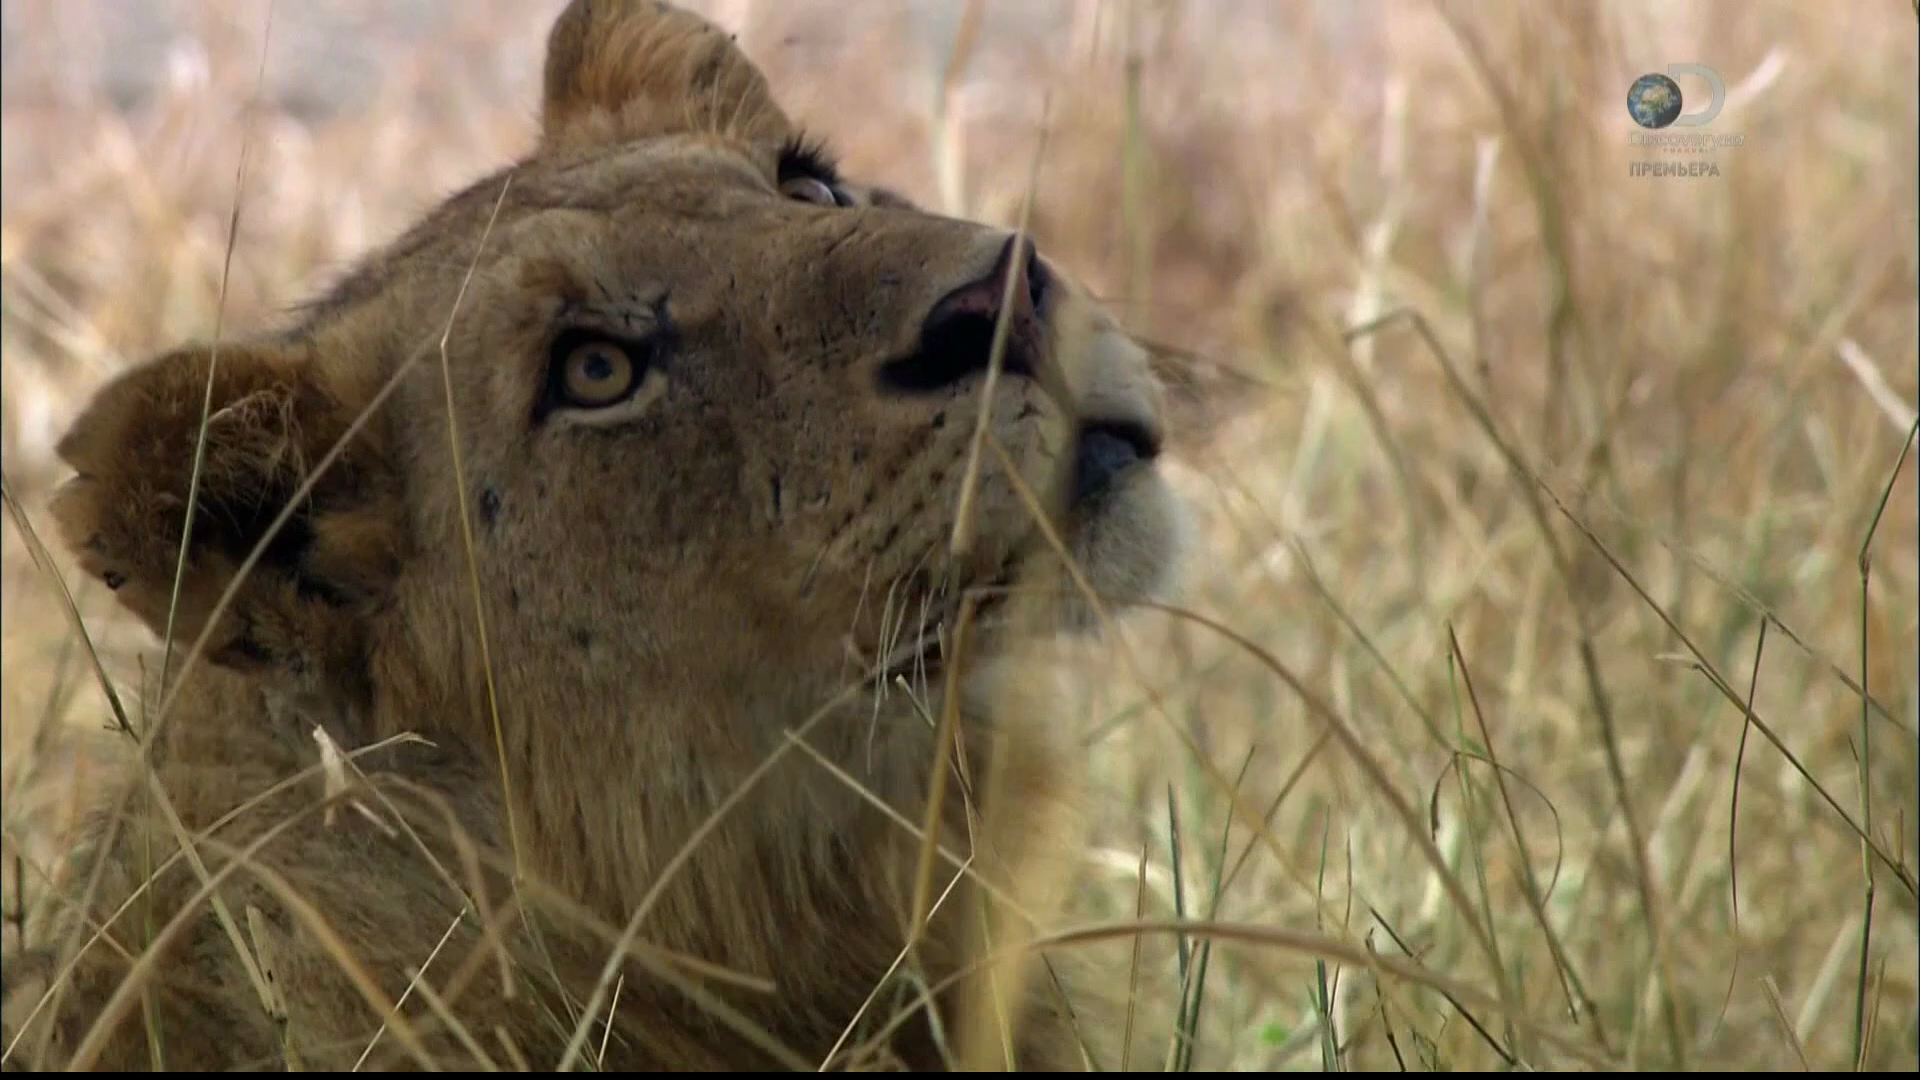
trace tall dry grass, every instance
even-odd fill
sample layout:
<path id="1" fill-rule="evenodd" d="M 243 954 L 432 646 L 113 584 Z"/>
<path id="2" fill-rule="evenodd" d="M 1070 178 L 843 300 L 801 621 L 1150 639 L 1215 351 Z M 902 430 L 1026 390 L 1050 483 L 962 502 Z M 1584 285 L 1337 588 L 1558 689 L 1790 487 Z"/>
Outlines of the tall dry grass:
<path id="1" fill-rule="evenodd" d="M 1916 1067 L 1916 1021 L 1917 544 L 1913 431 L 1920 338 L 1915 10 L 1908 4 L 1701 0 L 1507 5 L 1369 0 L 988 3 L 974 33 L 964 3 L 711 2 L 803 119 L 833 137 L 851 171 L 888 180 L 930 206 L 1011 223 L 1042 121 L 1050 123 L 1033 222 L 1044 246 L 1148 335 L 1257 374 L 1271 390 L 1186 447 L 1177 476 L 1201 513 L 1188 611 L 1139 617 L 1125 643 L 1087 656 L 1084 697 L 1063 704 L 1103 782 L 1100 909 L 1133 918 L 1143 849 L 1148 916 L 1214 919 L 1237 933 L 1149 950 L 1151 979 L 1200 982 L 1197 1064 L 1216 1067 Z M 540 41 L 559 2 L 279 4 L 261 81 L 264 3 L 7 2 L 1 206 L 6 483 L 31 521 L 58 474 L 49 446 L 93 386 L 121 365 L 180 340 L 260 323 L 464 181 L 531 144 Z M 33 896 L 114 744 L 97 680 L 11 519 L 3 540 L 6 904 Z M 1632 178 L 1625 88 L 1641 72 L 1705 62 L 1728 84 L 1714 178 Z M 136 681 L 143 636 L 70 575 L 112 675 Z M 1270 820 L 1265 843 L 1234 822 L 1211 771 Z"/>

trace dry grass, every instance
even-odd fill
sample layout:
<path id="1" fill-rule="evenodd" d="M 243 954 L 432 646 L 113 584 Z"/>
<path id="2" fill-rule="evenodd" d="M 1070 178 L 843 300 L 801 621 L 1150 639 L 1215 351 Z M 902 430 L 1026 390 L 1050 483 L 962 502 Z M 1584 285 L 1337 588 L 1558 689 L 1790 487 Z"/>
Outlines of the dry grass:
<path id="1" fill-rule="evenodd" d="M 1916 1061 L 1917 582 L 1912 432 L 1920 338 L 1914 11 L 1906 4 L 1266 2 L 994 3 L 947 95 L 938 92 L 964 4 L 715 1 L 801 117 L 834 138 L 852 172 L 885 178 L 928 204 L 1012 224 L 1045 101 L 1055 109 L 1032 223 L 1043 245 L 1149 334 L 1258 372 L 1274 389 L 1186 459 L 1180 477 L 1204 516 L 1188 614 L 1144 614 L 1120 652 L 1090 656 L 1083 722 L 1106 795 L 1103 913 L 1133 918 L 1144 844 L 1147 917 L 1219 920 L 1218 943 L 1152 949 L 1146 979 L 1175 980 L 1170 952 L 1203 971 L 1197 1064 L 1229 1068 L 1570 1066 L 1914 1069 Z M 7 3 L 4 126 L 4 426 L 6 483 L 35 521 L 56 471 L 49 444 L 92 386 L 126 360 L 213 331 L 244 129 L 253 131 L 223 322 L 242 329 L 294 300 L 450 189 L 531 143 L 539 44 L 558 1 L 279 4 L 261 107 L 251 117 L 265 3 L 154 4 L 178 36 L 158 41 L 116 2 Z M 34 889 L 114 742 L 98 682 L 11 520 L 3 547 L 7 903 Z M 1717 178 L 1631 178 L 1624 88 L 1642 71 L 1706 62 L 1728 83 Z M 80 604 L 116 678 L 133 681 L 142 637 L 76 580 Z M 1172 728 L 1177 725 L 1270 821 L 1276 845 L 1254 842 Z"/>

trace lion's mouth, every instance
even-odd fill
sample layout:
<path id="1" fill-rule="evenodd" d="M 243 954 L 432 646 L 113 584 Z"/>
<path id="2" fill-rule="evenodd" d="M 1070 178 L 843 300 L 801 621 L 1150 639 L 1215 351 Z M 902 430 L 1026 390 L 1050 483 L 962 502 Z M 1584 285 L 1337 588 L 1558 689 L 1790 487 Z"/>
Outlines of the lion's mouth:
<path id="1" fill-rule="evenodd" d="M 1127 472 L 1150 464 L 1161 453 L 1160 435 L 1145 424 L 1133 421 L 1083 421 L 1078 429 L 1069 498 L 1071 508 L 1077 511 L 1106 493 Z"/>
<path id="2" fill-rule="evenodd" d="M 943 586 L 922 591 L 922 602 L 915 608 L 922 613 L 915 624 L 890 637 L 891 643 L 874 669 L 874 680 L 891 685 L 903 680 L 912 685 L 932 685 L 951 666 L 956 648 L 964 651 L 963 662 L 979 659 L 987 637 L 995 636 L 1005 621 L 1007 605 L 1015 581 L 1015 560 L 1009 559 L 993 574 L 977 584 Z M 966 643 L 958 642 L 958 629 L 964 620 L 968 628 Z"/>
<path id="3" fill-rule="evenodd" d="M 891 685 L 903 680 L 912 685 L 931 686 L 952 664 L 956 647 L 964 651 L 963 662 L 976 660 L 1002 635 L 1022 553 L 1035 543 L 1045 543 L 1038 530 L 988 574 L 977 575 L 970 581 L 933 581 L 917 574 L 903 591 L 910 599 L 894 609 L 909 611 L 914 617 L 889 619 L 895 632 L 881 634 L 886 647 L 865 649 L 872 679 Z M 1070 528 L 1104 512 L 1115 488 L 1135 471 L 1151 467 L 1162 451 L 1159 432 L 1147 423 L 1124 419 L 1088 420 L 1078 424 L 1068 490 L 1067 523 Z M 955 640 L 964 616 L 970 626 L 966 643 Z"/>

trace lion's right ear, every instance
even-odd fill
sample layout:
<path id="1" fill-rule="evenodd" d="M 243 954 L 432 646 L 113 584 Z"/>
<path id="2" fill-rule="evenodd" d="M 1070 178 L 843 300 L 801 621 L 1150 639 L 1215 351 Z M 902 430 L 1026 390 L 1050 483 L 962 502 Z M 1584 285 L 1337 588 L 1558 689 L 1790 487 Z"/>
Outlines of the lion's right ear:
<path id="1" fill-rule="evenodd" d="M 633 140 L 668 134 L 713 131 L 772 142 L 792 134 L 791 123 L 773 99 L 764 77 L 726 33 L 699 16 L 659 0 L 573 0 L 557 19 L 548 38 L 542 107 L 544 139 L 549 146 L 573 146 Z"/>
<path id="2" fill-rule="evenodd" d="M 207 626 L 223 594 L 232 587 L 232 599 L 209 639 L 209 657 L 229 667 L 311 673 L 352 657 L 367 611 L 383 599 L 397 572 L 405 533 L 396 471 L 379 424 L 369 424 L 296 503 L 298 491 L 352 424 L 359 410 L 330 392 L 305 346 L 227 346 L 178 350 L 128 371 L 103 388 L 58 446 L 61 457 L 79 473 L 57 492 L 52 509 L 59 530 L 85 570 L 101 580 L 157 634 L 165 633 L 178 575 L 178 606 L 172 622 L 176 641 L 192 642 Z M 192 529 L 183 567 L 180 550 L 192 489 Z M 243 580 L 237 571 L 257 546 L 262 557 Z M 295 509 L 272 537 L 268 528 L 291 503 Z M 197 490 L 193 480 L 197 452 L 200 458 Z"/>
<path id="3" fill-rule="evenodd" d="M 1160 387 L 1168 421 L 1170 444 L 1191 451 L 1209 445 L 1227 424 L 1267 403 L 1272 388 L 1266 381 L 1239 368 L 1208 357 L 1136 336 L 1134 340 L 1147 353 L 1150 367 Z"/>

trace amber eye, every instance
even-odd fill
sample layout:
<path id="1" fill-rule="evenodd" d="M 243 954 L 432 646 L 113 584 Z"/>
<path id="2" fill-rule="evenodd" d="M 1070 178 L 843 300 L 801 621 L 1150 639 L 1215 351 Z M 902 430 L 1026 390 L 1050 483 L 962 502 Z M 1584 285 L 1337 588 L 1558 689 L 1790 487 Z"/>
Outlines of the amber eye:
<path id="1" fill-rule="evenodd" d="M 563 402 L 568 406 L 579 408 L 603 408 L 620 402 L 631 396 L 644 374 L 644 368 L 622 344 L 603 338 L 592 338 L 573 344 L 561 358 L 557 381 Z"/>
<path id="2" fill-rule="evenodd" d="M 830 207 L 849 205 L 849 201 L 826 182 L 814 176 L 797 176 L 783 181 L 779 190 L 788 198 Z"/>

